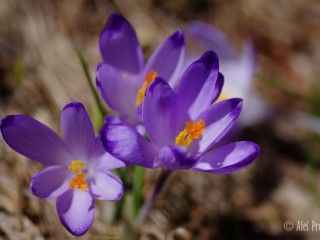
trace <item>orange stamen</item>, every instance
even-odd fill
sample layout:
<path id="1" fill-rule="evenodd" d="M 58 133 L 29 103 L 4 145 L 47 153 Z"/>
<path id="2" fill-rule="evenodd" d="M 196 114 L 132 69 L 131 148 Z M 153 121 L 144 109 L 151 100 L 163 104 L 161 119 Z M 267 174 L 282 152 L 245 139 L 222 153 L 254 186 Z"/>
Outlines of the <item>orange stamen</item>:
<path id="1" fill-rule="evenodd" d="M 85 179 L 85 173 L 83 172 L 81 172 L 77 174 L 76 177 L 72 179 L 72 180 L 69 184 L 70 189 L 74 190 L 76 188 L 81 189 L 79 190 L 86 191 L 87 189 L 87 183 Z"/>
<path id="2" fill-rule="evenodd" d="M 76 188 L 83 191 L 87 191 L 87 183 L 85 179 L 85 172 L 82 171 L 83 167 L 84 169 L 84 165 L 83 161 L 79 160 L 74 160 L 76 161 L 72 161 L 70 166 L 68 168 L 69 170 L 74 172 L 77 173 L 76 177 L 73 178 L 69 184 L 69 188 L 72 190 L 74 190 Z"/>
<path id="3" fill-rule="evenodd" d="M 191 144 L 194 139 L 199 139 L 202 135 L 203 132 L 205 128 L 205 122 L 201 119 L 196 122 L 188 121 L 186 122 L 185 127 L 178 135 L 176 138 L 175 143 L 177 145 L 181 145 L 187 147 Z"/>
<path id="4" fill-rule="evenodd" d="M 155 79 L 157 75 L 158 74 L 154 71 L 152 70 L 151 69 L 145 78 L 145 80 L 142 86 L 139 90 L 137 96 L 136 103 L 135 103 L 137 107 L 143 102 L 144 96 L 145 93 L 147 88 Z"/>

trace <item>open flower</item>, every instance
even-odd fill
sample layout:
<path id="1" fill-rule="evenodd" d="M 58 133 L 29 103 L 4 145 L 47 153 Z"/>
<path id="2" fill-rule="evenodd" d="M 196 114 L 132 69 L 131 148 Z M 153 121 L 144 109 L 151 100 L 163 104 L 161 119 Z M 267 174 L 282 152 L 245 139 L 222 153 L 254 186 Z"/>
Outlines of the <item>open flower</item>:
<path id="1" fill-rule="evenodd" d="M 46 126 L 32 118 L 22 115 L 10 115 L 5 117 L 1 123 L 1 131 L 4 139 L 9 146 L 19 153 L 29 158 L 48 166 L 32 177 L 30 188 L 33 194 L 41 198 L 48 199 L 57 198 L 56 206 L 59 217 L 62 223 L 69 232 L 76 236 L 83 235 L 90 228 L 94 221 L 95 209 L 94 198 L 108 201 L 121 199 L 123 192 L 123 188 L 121 180 L 109 170 L 116 168 L 123 167 L 124 163 L 113 157 L 105 151 L 99 139 L 95 137 L 93 126 L 89 117 L 83 105 L 77 102 L 72 102 L 65 106 L 61 115 L 61 124 L 64 141 L 54 132 Z"/>
<path id="2" fill-rule="evenodd" d="M 221 100 L 233 97 L 241 97 L 246 103 L 243 110 L 244 111 L 239 120 L 241 125 L 249 125 L 254 124 L 264 119 L 270 110 L 266 103 L 254 88 L 253 82 L 256 69 L 256 54 L 254 48 L 250 42 L 246 42 L 243 47 L 240 55 L 237 52 L 223 32 L 212 26 L 199 21 L 193 21 L 188 24 L 186 31 L 187 39 L 192 45 L 188 50 L 186 54 L 185 60 L 183 65 L 186 67 L 202 52 L 210 49 L 214 51 L 218 54 L 220 61 L 220 70 L 223 74 L 225 78 L 225 85 L 220 97 L 218 100 Z"/>
<path id="3" fill-rule="evenodd" d="M 142 115 L 146 133 L 150 140 L 150 143 L 140 135 L 135 128 L 126 125 L 118 120 L 107 118 L 105 124 L 100 133 L 103 144 L 107 151 L 127 164 L 137 165 L 149 168 L 161 167 L 169 171 L 189 169 L 213 173 L 229 173 L 244 167 L 255 159 L 259 152 L 259 146 L 252 142 L 246 141 L 232 143 L 222 146 L 216 146 L 233 125 L 241 112 L 243 100 L 236 98 L 225 100 L 212 105 L 218 96 L 222 86 L 221 81 L 222 76 L 218 70 L 218 56 L 210 50 L 189 66 L 184 73 L 178 86 L 174 91 L 163 78 L 157 77 L 147 90 L 143 104 Z"/>
<path id="4" fill-rule="evenodd" d="M 171 86 L 175 85 L 176 74 L 183 60 L 185 43 L 183 31 L 178 30 L 166 39 L 154 52 L 145 66 L 144 62 L 144 58 L 141 46 L 134 30 L 128 21 L 122 16 L 118 14 L 111 14 L 101 33 L 99 42 L 100 46 L 100 51 L 104 61 L 98 65 L 96 71 L 96 83 L 101 95 L 110 108 L 117 112 L 123 121 L 131 125 L 138 125 L 141 121 L 141 107 L 146 89 L 155 78 L 157 76 L 161 76 L 167 80 Z"/>

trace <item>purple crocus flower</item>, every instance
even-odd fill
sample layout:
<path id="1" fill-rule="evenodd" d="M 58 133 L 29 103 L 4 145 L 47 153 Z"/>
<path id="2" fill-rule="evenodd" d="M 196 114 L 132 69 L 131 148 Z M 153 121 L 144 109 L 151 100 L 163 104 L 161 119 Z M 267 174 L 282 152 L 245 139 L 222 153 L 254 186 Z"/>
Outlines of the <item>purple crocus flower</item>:
<path id="1" fill-rule="evenodd" d="M 77 102 L 72 102 L 65 106 L 61 115 L 61 121 L 63 140 L 54 132 L 49 128 L 36 120 L 27 116 L 21 115 L 10 115 L 5 117 L 1 123 L 1 131 L 4 139 L 9 146 L 19 153 L 29 158 L 48 166 L 33 176 L 30 184 L 30 188 L 33 194 L 41 198 L 48 199 L 57 198 L 56 206 L 59 217 L 62 223 L 69 232 L 77 237 L 87 232 L 93 223 L 95 214 L 95 209 L 94 198 L 108 201 L 121 199 L 123 192 L 123 186 L 121 180 L 109 170 L 116 168 L 123 167 L 124 163 L 113 157 L 105 151 L 99 139 L 95 137 L 93 125 L 83 105 Z"/>
<path id="2" fill-rule="evenodd" d="M 141 107 L 146 89 L 155 78 L 157 76 L 161 76 L 167 80 L 171 86 L 175 85 L 176 75 L 183 60 L 185 41 L 183 32 L 178 30 L 166 39 L 154 52 L 145 66 L 144 62 L 144 58 L 141 46 L 134 30 L 128 21 L 122 16 L 117 14 L 110 15 L 106 24 L 103 29 L 99 39 L 100 51 L 104 62 L 97 65 L 96 74 L 96 83 L 101 95 L 110 108 L 117 112 L 122 120 L 128 124 L 133 125 L 138 125 L 141 121 Z"/>
<path id="3" fill-rule="evenodd" d="M 221 90 L 222 76 L 219 72 L 218 59 L 217 55 L 211 51 L 208 51 L 186 69 L 177 87 L 174 91 L 163 78 L 157 77 L 146 91 L 142 112 L 143 121 L 150 143 L 132 127 L 126 125 L 116 119 L 108 118 L 100 133 L 104 147 L 114 156 L 120 159 L 129 165 L 137 165 L 149 168 L 161 167 L 167 171 L 188 169 L 213 173 L 229 173 L 242 168 L 252 162 L 257 156 L 259 152 L 258 144 L 248 141 L 235 142 L 218 147 L 219 142 L 233 125 L 241 112 L 242 106 L 242 100 L 238 98 L 229 99 L 213 104 Z"/>

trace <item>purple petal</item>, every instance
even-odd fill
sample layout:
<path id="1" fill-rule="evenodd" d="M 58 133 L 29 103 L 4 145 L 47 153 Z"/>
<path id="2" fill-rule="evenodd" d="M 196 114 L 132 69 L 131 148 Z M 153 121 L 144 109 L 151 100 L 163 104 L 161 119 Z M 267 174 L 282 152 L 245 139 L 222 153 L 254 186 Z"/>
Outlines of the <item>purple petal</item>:
<path id="1" fill-rule="evenodd" d="M 181 30 L 177 30 L 177 31 L 167 38 L 155 51 L 148 62 L 143 72 L 143 76 L 141 82 L 148 73 L 151 70 L 156 71 L 157 75 L 169 81 L 181 64 L 183 59 L 185 46 L 185 41 L 184 34 Z"/>
<path id="2" fill-rule="evenodd" d="M 230 96 L 236 96 L 243 97 L 248 94 L 252 87 L 252 81 L 254 80 L 254 76 L 256 65 L 256 54 L 254 48 L 251 43 L 246 43 L 243 48 L 242 54 L 238 57 L 232 60 L 226 61 L 221 61 L 221 71 L 224 75 L 225 79 L 225 84 L 223 92 Z"/>
<path id="3" fill-rule="evenodd" d="M 102 171 L 95 171 L 94 176 L 94 177 L 90 182 L 90 188 L 95 198 L 101 200 L 110 201 L 115 200 L 119 200 L 122 196 L 124 191 L 122 183 L 120 179 L 115 175 L 111 172 L 108 172 L 104 170 Z"/>
<path id="4" fill-rule="evenodd" d="M 235 51 L 230 42 L 223 32 L 216 28 L 212 26 L 199 21 L 193 21 L 188 24 L 187 34 L 189 38 L 197 43 L 195 45 L 201 46 L 201 52 L 210 49 L 216 52 L 221 59 L 225 60 L 234 59 L 238 57 Z"/>
<path id="5" fill-rule="evenodd" d="M 198 163 L 193 169 L 194 170 L 202 171 L 206 172 L 224 174 L 233 172 L 238 170 L 246 166 L 252 162 L 256 158 L 260 151 L 260 149 L 258 145 L 252 142 L 243 141 L 241 142 L 237 142 L 226 145 L 213 150 L 203 155 L 201 160 Z"/>
<path id="6" fill-rule="evenodd" d="M 125 163 L 114 157 L 106 151 L 101 142 L 100 138 L 96 138 L 95 148 L 91 157 L 93 159 L 90 161 L 94 162 L 94 166 L 99 169 L 113 169 L 125 167 Z"/>
<path id="7" fill-rule="evenodd" d="M 209 107 L 217 98 L 219 96 L 222 89 L 223 83 L 224 81 L 223 76 L 220 72 L 218 75 L 218 78 L 215 71 L 213 71 L 208 78 L 204 84 L 195 101 L 194 101 L 189 109 L 188 113 L 189 113 L 191 119 L 196 119 L 200 113 L 201 113 Z"/>
<path id="8" fill-rule="evenodd" d="M 177 96 L 171 88 L 166 81 L 159 77 L 149 86 L 146 92 L 145 98 L 143 106 L 143 120 L 147 134 L 151 141 L 157 148 L 159 150 L 163 147 L 170 144 L 174 144 L 174 140 L 179 131 L 183 128 L 184 124 L 185 114 L 181 114 L 178 107 Z"/>
<path id="9" fill-rule="evenodd" d="M 204 92 L 201 91 L 208 80 L 209 82 L 206 87 L 213 92 L 216 79 L 218 75 L 218 67 L 219 69 L 218 59 L 217 55 L 213 51 L 208 51 L 202 55 L 199 59 L 189 66 L 184 73 L 178 86 L 176 91 L 179 97 L 179 103 L 181 108 L 188 111 L 190 107 L 196 100 L 200 94 L 202 94 L 200 97 L 202 101 L 211 102 L 212 98 L 212 94 L 206 95 L 204 94 L 209 90 L 205 89 Z"/>
<path id="10" fill-rule="evenodd" d="M 137 82 L 135 82 L 135 77 L 128 75 L 128 79 L 122 78 L 123 74 L 117 70 L 106 64 L 102 63 L 97 66 L 96 75 L 96 84 L 99 91 L 101 95 L 105 101 L 111 108 L 117 112 L 122 116 L 135 120 L 136 118 L 136 108 L 135 103 L 137 95 L 138 89 Z"/>
<path id="11" fill-rule="evenodd" d="M 135 128 L 127 126 L 121 123 L 117 122 L 108 121 L 102 128 L 100 132 L 100 137 L 105 148 L 110 154 L 124 162 L 128 165 L 135 165 L 142 166 L 148 168 L 153 168 L 158 167 L 158 163 L 155 160 L 155 151 L 148 141 L 147 141 L 137 132 Z"/>
<path id="12" fill-rule="evenodd" d="M 160 150 L 159 155 L 159 159 L 161 167 L 171 170 L 182 170 L 189 169 L 194 166 L 197 161 L 198 161 L 198 158 L 191 156 L 187 151 L 185 147 L 170 145 L 166 146 Z"/>
<path id="13" fill-rule="evenodd" d="M 241 55 L 239 56 L 225 35 L 219 30 L 212 26 L 196 21 L 190 23 L 187 31 L 188 36 L 198 48 L 201 52 L 207 49 L 211 49 L 218 54 L 220 61 L 220 70 L 224 75 L 225 80 L 226 78 L 223 94 L 232 97 L 241 97 L 244 99 L 250 89 L 254 75 L 256 64 L 256 58 L 254 48 L 250 42 L 245 42 Z M 195 55 L 190 53 L 187 55 Z"/>
<path id="14" fill-rule="evenodd" d="M 58 197 L 56 204 L 57 211 L 61 222 L 70 233 L 75 236 L 80 236 L 86 233 L 92 225 L 94 220 L 95 212 L 95 207 L 93 197 L 91 194 L 86 191 L 82 191 L 78 189 L 70 190 L 66 192 L 62 195 Z"/>
<path id="15" fill-rule="evenodd" d="M 97 163 L 96 166 L 98 167 L 96 168 L 111 169 L 115 169 L 125 167 L 126 165 L 124 162 L 116 158 L 109 153 L 107 152 L 106 152 L 94 161 L 98 162 Z"/>
<path id="16" fill-rule="evenodd" d="M 212 98 L 212 102 L 211 103 L 215 102 L 220 95 L 224 84 L 224 76 L 219 72 L 217 80 L 215 84 L 214 90 Z"/>
<path id="17" fill-rule="evenodd" d="M 92 147 L 93 148 L 95 141 L 95 135 L 93 126 L 91 121 L 84 107 L 81 103 L 77 102 L 73 102 L 66 105 L 62 111 L 61 116 L 61 126 L 63 135 L 69 151 L 71 152 L 73 159 L 87 159 L 90 155 Z"/>
<path id="18" fill-rule="evenodd" d="M 137 74 L 141 71 L 144 65 L 144 61 L 143 56 L 142 49 L 138 40 L 136 34 L 134 30 L 128 21 L 122 16 L 118 14 L 111 14 L 108 19 L 108 20 L 101 33 L 99 41 L 100 51 L 102 56 L 105 63 L 109 64 L 114 67 L 119 69 L 130 73 Z"/>
<path id="19" fill-rule="evenodd" d="M 19 115 L 10 115 L 1 120 L 1 131 L 4 139 L 7 144 L 13 149 L 19 153 L 29 158 L 44 164 L 47 165 L 63 165 L 68 164 L 67 160 L 71 157 L 70 156 L 67 151 L 64 142 L 60 139 L 58 135 L 49 128 L 43 124 L 34 119 L 27 116 Z"/>
<path id="20" fill-rule="evenodd" d="M 30 185 L 30 190 L 31 188 L 32 193 L 38 197 L 48 199 L 55 198 L 59 196 L 65 192 L 69 189 L 69 181 L 68 183 L 70 171 L 65 167 L 61 166 L 50 166 L 46 168 L 45 168 L 32 177 Z"/>
<path id="21" fill-rule="evenodd" d="M 194 147 L 198 144 L 196 151 L 201 153 L 205 151 L 211 147 L 219 141 L 222 137 L 226 135 L 235 122 L 239 116 L 242 108 L 242 99 L 236 98 L 227 100 L 214 104 L 204 112 L 199 115 L 198 119 L 202 119 L 205 123 L 205 128 L 199 141 L 195 141 L 190 145 L 189 149 L 193 149 L 190 151 L 195 151 Z"/>

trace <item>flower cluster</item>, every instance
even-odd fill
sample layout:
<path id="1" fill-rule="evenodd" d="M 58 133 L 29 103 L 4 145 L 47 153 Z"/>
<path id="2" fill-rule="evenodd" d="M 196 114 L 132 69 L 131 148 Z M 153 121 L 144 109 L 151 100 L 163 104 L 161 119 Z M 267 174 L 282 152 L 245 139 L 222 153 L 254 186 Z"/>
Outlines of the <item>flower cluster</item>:
<path id="1" fill-rule="evenodd" d="M 233 125 L 241 112 L 242 106 L 242 100 L 237 98 L 229 99 L 213 104 L 221 90 L 220 80 L 222 76 L 218 71 L 218 59 L 216 54 L 210 51 L 204 54 L 201 58 L 190 65 L 184 73 L 177 87 L 174 91 L 163 78 L 157 77 L 146 91 L 142 112 L 142 118 L 149 141 L 148 141 L 133 127 L 128 126 L 113 117 L 107 117 L 101 131 L 100 136 L 104 146 L 108 152 L 128 165 L 137 165 L 149 168 L 161 167 L 167 170 L 184 170 L 188 169 L 216 173 L 230 173 L 247 165 L 256 157 L 260 148 L 254 143 L 246 141 L 233 143 L 223 146 L 215 147 Z"/>
<path id="2" fill-rule="evenodd" d="M 213 173 L 226 174 L 241 169 L 253 161 L 259 153 L 259 146 L 249 140 L 222 145 L 221 140 L 228 132 L 239 116 L 242 108 L 242 99 L 232 98 L 215 103 L 221 92 L 225 77 L 219 72 L 219 63 L 217 54 L 212 51 L 207 51 L 198 59 L 190 64 L 185 71 L 181 71 L 181 65 L 184 60 L 185 39 L 183 31 L 177 30 L 160 45 L 145 65 L 141 46 L 134 30 L 128 21 L 120 14 L 111 14 L 101 34 L 99 43 L 103 62 L 98 65 L 96 71 L 96 83 L 102 97 L 115 114 L 106 116 L 105 122 L 100 131 L 99 137 L 95 137 L 93 126 L 84 106 L 77 102 L 68 103 L 61 112 L 61 126 L 63 139 L 43 124 L 29 117 L 21 115 L 10 115 L 2 119 L 0 129 L 5 142 L 13 149 L 22 155 L 48 166 L 32 177 L 30 188 L 34 195 L 46 199 L 57 198 L 56 207 L 61 222 L 71 234 L 78 236 L 83 235 L 91 226 L 94 220 L 95 211 L 94 198 L 107 201 L 120 199 L 123 194 L 123 186 L 121 180 L 110 170 L 131 165 L 141 166 L 147 168 L 162 168 L 167 174 L 177 170 L 192 170 Z M 143 130 L 137 126 L 143 125 Z"/>

